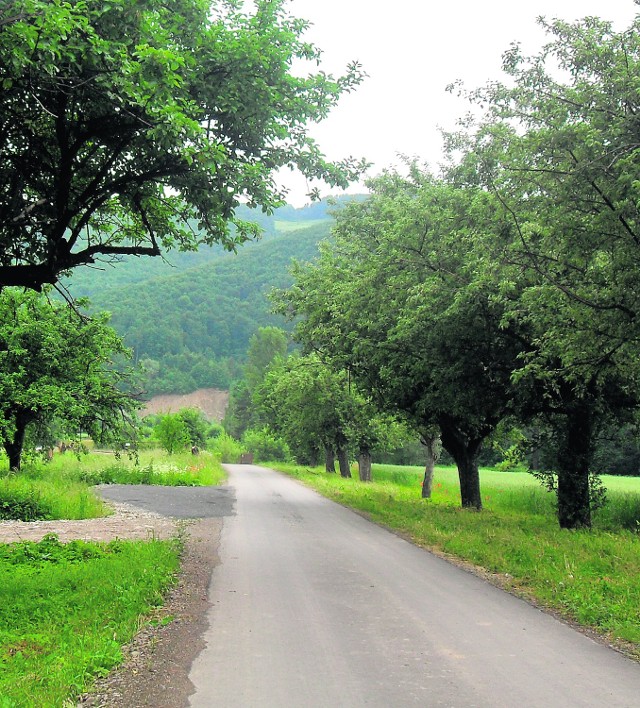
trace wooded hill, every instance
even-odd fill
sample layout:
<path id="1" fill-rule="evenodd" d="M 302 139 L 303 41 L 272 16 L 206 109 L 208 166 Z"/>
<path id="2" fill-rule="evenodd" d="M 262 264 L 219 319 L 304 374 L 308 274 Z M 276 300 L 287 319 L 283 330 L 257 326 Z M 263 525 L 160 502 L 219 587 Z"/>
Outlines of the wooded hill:
<path id="1" fill-rule="evenodd" d="M 112 312 L 111 324 L 133 349 L 135 360 L 143 364 L 147 372 L 143 386 L 149 395 L 160 393 L 185 393 L 201 387 L 227 388 L 239 371 L 251 336 L 259 327 L 268 325 L 287 326 L 282 318 L 271 313 L 267 294 L 275 287 L 287 287 L 291 281 L 288 271 L 292 259 L 307 261 L 315 258 L 319 241 L 330 236 L 331 217 L 327 214 L 327 202 L 323 201 L 302 209 L 287 207 L 279 210 L 271 217 L 251 213 L 246 216 L 259 222 L 265 234 L 260 241 L 243 244 L 235 254 L 211 248 L 192 253 L 169 253 L 166 261 L 157 258 L 133 259 L 102 269 L 80 269 L 65 283 L 74 297 L 88 296 L 95 310 Z"/>

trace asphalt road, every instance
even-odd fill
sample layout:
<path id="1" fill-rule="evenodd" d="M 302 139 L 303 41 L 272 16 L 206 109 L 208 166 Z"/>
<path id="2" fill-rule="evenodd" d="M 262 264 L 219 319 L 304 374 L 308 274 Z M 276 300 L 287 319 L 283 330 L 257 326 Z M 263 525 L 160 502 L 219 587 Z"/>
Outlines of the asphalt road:
<path id="1" fill-rule="evenodd" d="M 99 490 L 102 497 L 113 501 L 125 503 L 150 511 L 172 517 L 182 519 L 219 518 L 233 514 L 235 501 L 234 490 L 231 486 L 205 487 L 183 487 L 144 485 L 128 485 L 115 484 L 111 485 L 100 485 Z"/>
<path id="2" fill-rule="evenodd" d="M 513 596 L 382 529 L 279 474 L 256 466 L 229 465 L 230 485 L 236 494 L 236 514 L 224 519 L 219 564 L 211 577 L 209 629 L 205 637 L 208 646 L 193 663 L 190 678 L 196 689 L 189 702 L 193 708 L 230 707 L 263 708 L 380 706 L 385 708 L 409 706 L 602 707 L 640 706 L 640 666 Z"/>

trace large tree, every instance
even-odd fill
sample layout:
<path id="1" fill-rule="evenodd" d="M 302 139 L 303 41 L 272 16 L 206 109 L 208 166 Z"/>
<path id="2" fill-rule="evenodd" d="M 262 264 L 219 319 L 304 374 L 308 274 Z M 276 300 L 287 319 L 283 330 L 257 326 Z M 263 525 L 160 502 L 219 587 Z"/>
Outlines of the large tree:
<path id="1" fill-rule="evenodd" d="M 0 295 L 0 442 L 6 451 L 11 469 L 19 469 L 26 432 L 29 426 L 56 421 L 59 430 L 73 437 L 81 431 L 89 433 L 97 440 L 132 434 L 131 421 L 137 403 L 121 389 L 123 375 L 113 367 L 113 358 L 127 352 L 114 330 L 107 325 L 107 317 L 103 315 L 90 319 L 64 304 L 49 301 L 45 295 L 6 287 Z"/>
<path id="2" fill-rule="evenodd" d="M 241 2 L 198 0 L 9 0 L 0 7 L 0 285 L 21 285 L 36 289 L 58 280 L 59 274 L 80 265 L 131 254 L 155 256 L 169 248 L 194 249 L 201 243 L 221 242 L 230 249 L 256 233 L 256 227 L 233 218 L 240 200 L 268 211 L 282 202 L 285 192 L 274 182 L 274 172 L 281 167 L 298 168 L 308 177 L 344 187 L 361 166 L 351 159 L 339 164 L 329 164 L 307 132 L 308 124 L 324 119 L 341 94 L 357 85 L 363 76 L 357 63 L 349 66 L 344 76 L 335 78 L 321 71 L 304 75 L 298 64 L 316 67 L 320 53 L 302 37 L 308 23 L 287 15 L 285 0 L 258 0 L 252 12 L 243 12 Z"/>
<path id="3" fill-rule="evenodd" d="M 494 195 L 509 226 L 508 237 L 484 242 L 491 259 L 502 263 L 500 288 L 507 319 L 525 322 L 535 338 L 535 345 L 522 360 L 518 379 L 533 395 L 528 404 L 530 414 L 537 408 L 554 430 L 558 452 L 556 462 L 560 525 L 573 528 L 591 526 L 589 478 L 594 439 L 599 427 L 637 403 L 637 345 L 640 334 L 640 291 L 637 286 L 640 269 L 640 145 L 638 75 L 640 71 L 640 19 L 627 30 L 616 33 L 610 24 L 592 17 L 576 23 L 540 21 L 551 40 L 540 53 L 528 57 L 515 45 L 503 56 L 508 82 L 495 82 L 470 94 L 471 99 L 485 108 L 476 123 L 450 138 L 451 148 L 464 155 L 450 174 L 461 185 L 478 185 Z"/>
<path id="4" fill-rule="evenodd" d="M 484 229 L 498 229 L 490 196 L 481 190 L 457 189 L 436 180 L 413 164 L 407 177 L 391 172 L 369 183 L 373 194 L 366 202 L 354 203 L 338 213 L 334 245 L 326 245 L 318 263 L 297 269 L 295 285 L 283 295 L 282 311 L 304 316 L 297 326 L 297 335 L 307 348 L 316 348 L 353 373 L 359 386 L 388 409 L 404 413 L 418 430 L 441 429 L 442 444 L 458 463 L 462 505 L 481 509 L 478 458 L 483 441 L 512 407 L 511 375 L 523 345 L 515 323 L 502 327 L 502 310 L 476 273 L 477 257 L 474 244 Z"/>
<path id="5" fill-rule="evenodd" d="M 267 371 L 263 381 L 254 393 L 253 400 L 261 420 L 283 438 L 300 461 L 315 462 L 320 454 L 324 454 L 329 470 L 333 465 L 333 455 L 337 453 L 341 475 L 345 477 L 351 476 L 348 458 L 349 429 L 351 404 L 345 372 L 337 373 L 328 367 L 315 355 L 302 356 L 296 354 Z"/>

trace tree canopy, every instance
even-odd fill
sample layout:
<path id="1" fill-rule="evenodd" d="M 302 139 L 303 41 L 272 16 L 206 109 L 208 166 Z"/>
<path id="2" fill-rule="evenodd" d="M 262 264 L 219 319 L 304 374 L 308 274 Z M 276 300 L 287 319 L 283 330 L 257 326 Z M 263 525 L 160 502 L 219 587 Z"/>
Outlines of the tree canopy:
<path id="1" fill-rule="evenodd" d="M 66 305 L 49 301 L 45 295 L 6 287 L 0 295 L 0 441 L 8 455 L 11 469 L 19 469 L 26 430 L 31 424 L 48 424 L 56 420 L 61 434 L 76 437 L 80 431 L 90 433 L 96 442 L 115 435 L 131 433 L 129 424 L 137 403 L 121 389 L 122 376 L 112 365 L 114 357 L 127 353 L 121 340 L 108 325 L 106 315 L 89 319 Z"/>
<path id="2" fill-rule="evenodd" d="M 393 171 L 368 183 L 373 194 L 366 202 L 350 204 L 336 215 L 335 246 L 326 245 L 317 264 L 297 268 L 295 286 L 283 294 L 282 311 L 304 316 L 296 328 L 297 335 L 308 349 L 317 349 L 354 374 L 359 385 L 384 407 L 408 415 L 419 431 L 438 425 L 442 432 L 442 443 L 458 463 L 463 506 L 481 507 L 477 459 L 482 442 L 512 408 L 511 374 L 522 346 L 515 326 L 502 327 L 502 310 L 476 275 L 472 254 L 483 229 L 500 228 L 489 194 L 477 189 L 458 189 L 437 180 L 413 165 L 407 178 Z"/>
<path id="3" fill-rule="evenodd" d="M 540 21 L 551 39 L 540 53 L 527 57 L 516 44 L 503 56 L 507 82 L 494 82 L 468 95 L 483 110 L 480 117 L 449 138 L 450 147 L 463 157 L 448 174 L 457 186 L 478 186 L 494 196 L 508 228 L 484 241 L 486 271 L 490 270 L 505 311 L 504 321 L 524 323 L 532 335 L 532 344 L 518 366 L 517 380 L 528 389 L 527 412 L 538 410 L 555 433 L 557 453 L 553 464 L 557 477 L 560 524 L 571 527 L 591 525 L 589 478 L 596 434 L 609 420 L 624 417 L 637 405 L 639 368 L 637 355 L 639 302 L 637 283 L 640 249 L 638 114 L 637 74 L 640 67 L 640 18 L 622 32 L 614 31 L 611 24 L 593 17 L 574 23 Z"/>
<path id="4" fill-rule="evenodd" d="M 78 265 L 129 255 L 157 255 L 170 248 L 189 250 L 218 241 L 230 249 L 256 233 L 257 227 L 234 216 L 241 200 L 269 211 L 283 202 L 284 191 L 275 184 L 274 171 L 282 167 L 298 168 L 308 177 L 344 187 L 363 165 L 350 158 L 339 164 L 328 163 L 307 132 L 308 124 L 324 119 L 341 94 L 354 88 L 364 76 L 358 64 L 353 64 L 338 78 L 320 71 L 299 76 L 292 67 L 295 61 L 316 67 L 321 53 L 302 38 L 308 23 L 287 14 L 284 0 L 259 0 L 251 13 L 243 12 L 241 2 L 197 0 L 112 0 L 106 4 L 98 0 L 11 0 L 2 5 L 0 21 L 0 285 L 22 285 L 37 289 Z"/>

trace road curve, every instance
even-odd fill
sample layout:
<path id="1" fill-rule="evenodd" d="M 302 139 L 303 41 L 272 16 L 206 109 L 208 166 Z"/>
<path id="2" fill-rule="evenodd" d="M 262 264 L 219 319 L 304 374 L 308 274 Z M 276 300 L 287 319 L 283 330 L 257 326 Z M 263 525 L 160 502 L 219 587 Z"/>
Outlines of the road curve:
<path id="1" fill-rule="evenodd" d="M 225 518 L 220 551 L 221 561 L 211 577 L 209 627 L 205 637 L 207 646 L 194 663 L 189 676 L 196 690 L 190 697 L 191 708 L 292 708 L 441 706 L 454 707 L 637 707 L 640 703 L 640 666 L 505 592 L 386 531 L 280 474 L 255 466 L 229 465 L 230 483 L 237 495 L 236 515 Z"/>

